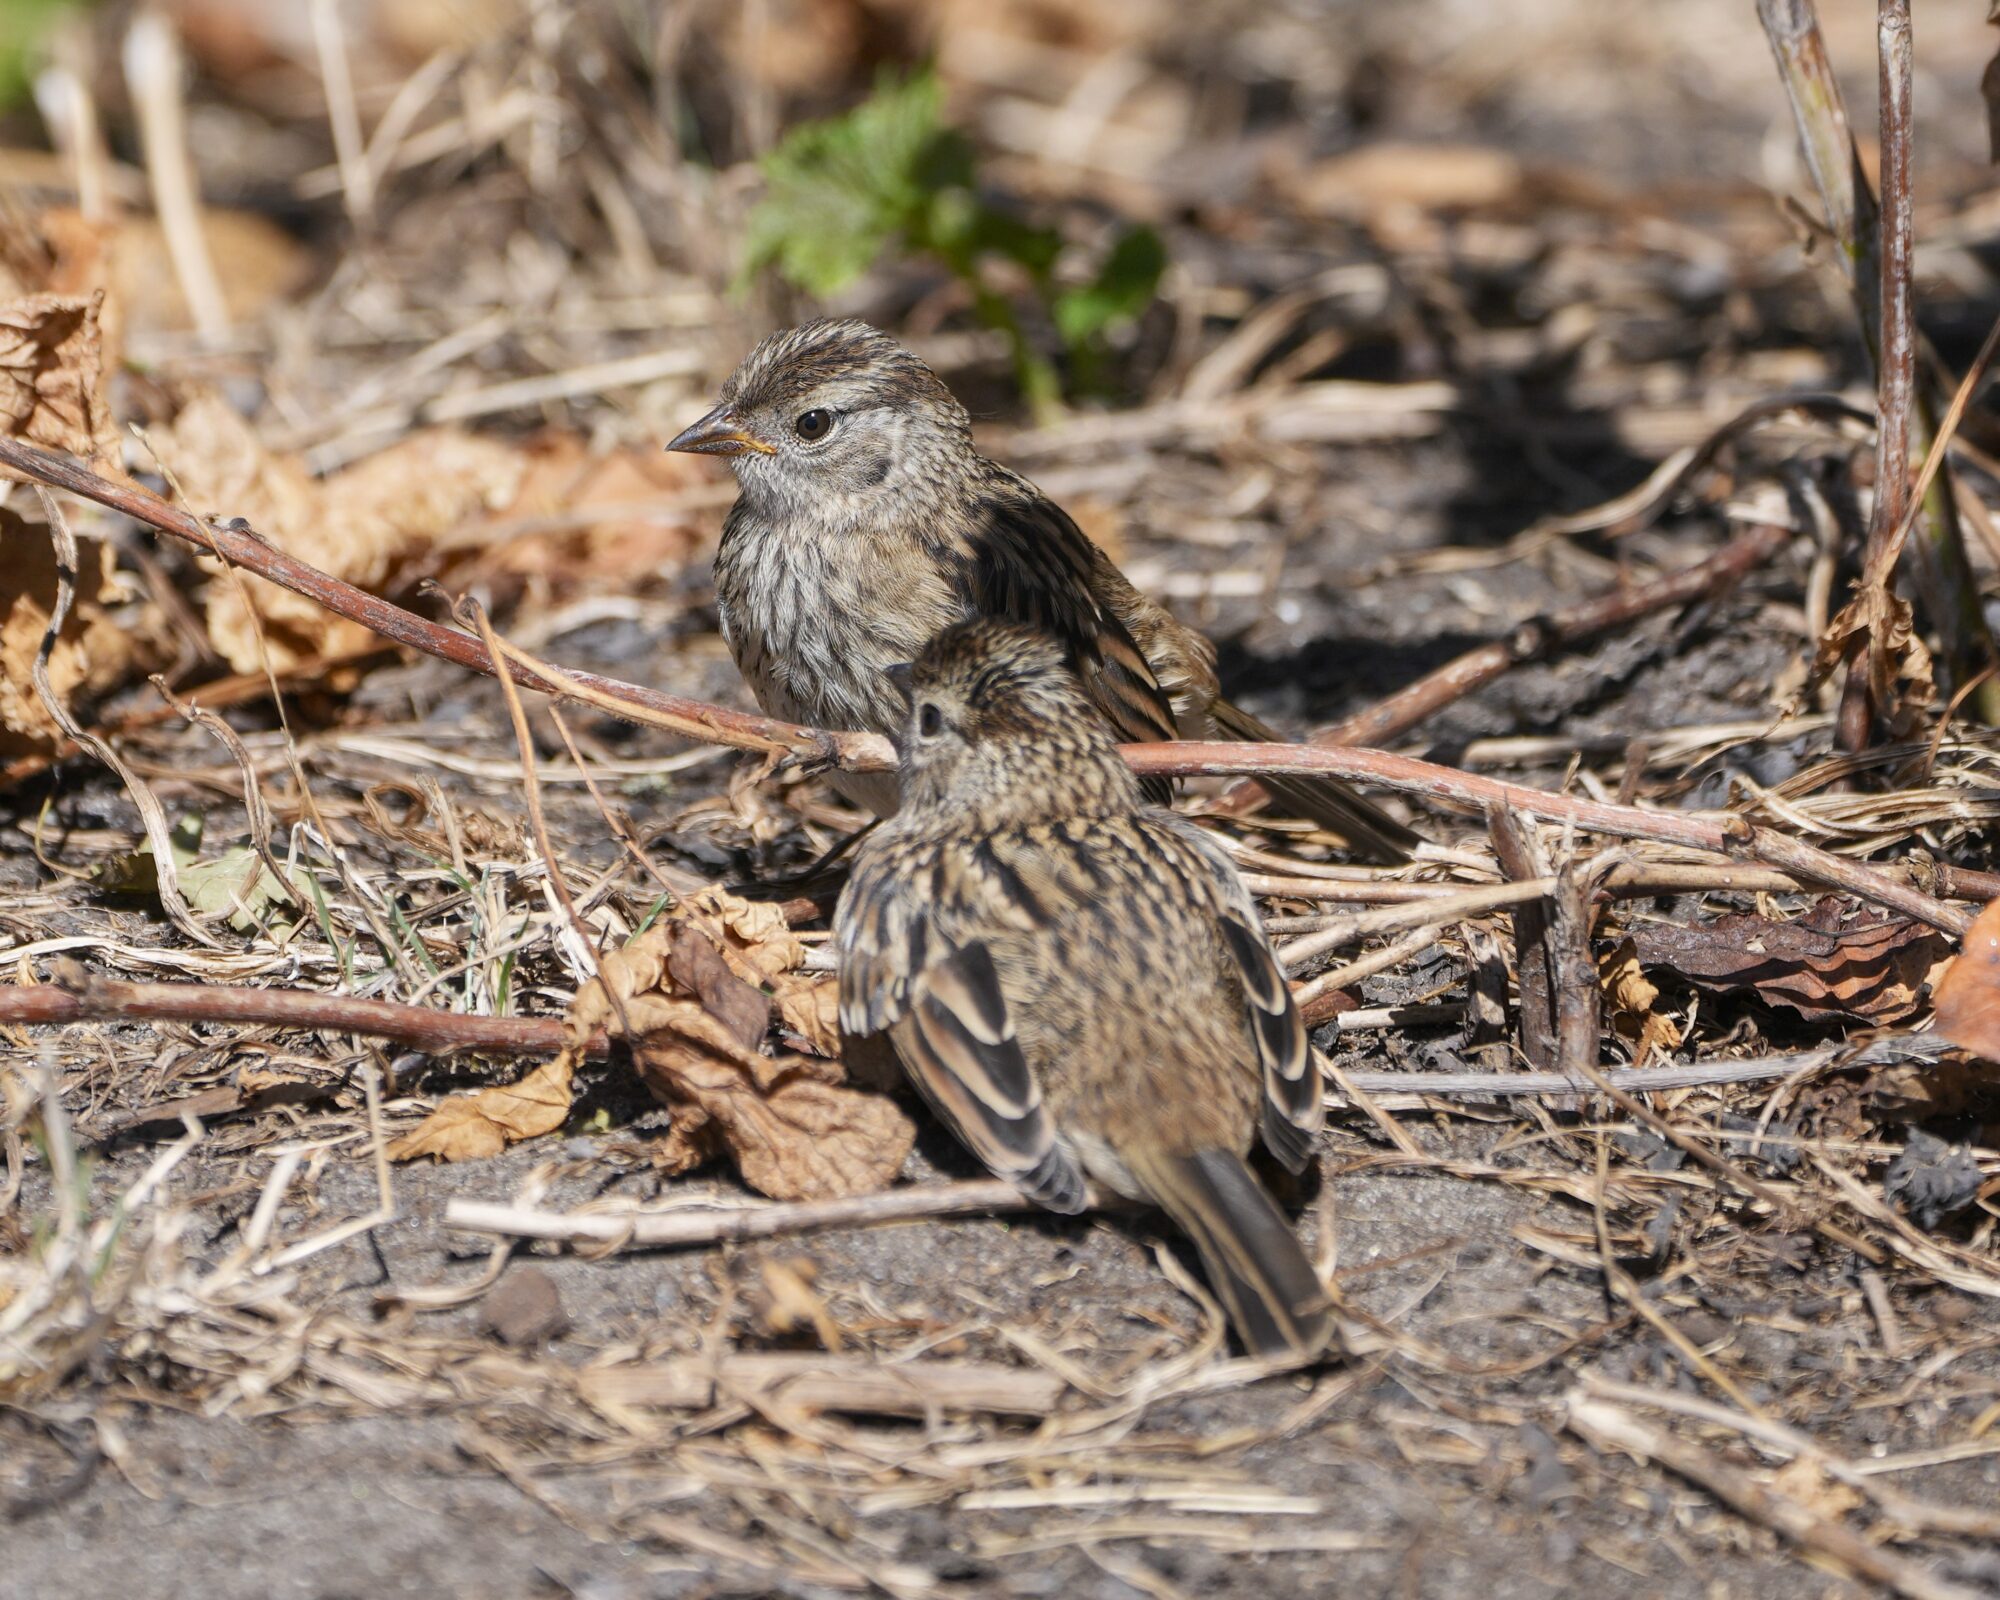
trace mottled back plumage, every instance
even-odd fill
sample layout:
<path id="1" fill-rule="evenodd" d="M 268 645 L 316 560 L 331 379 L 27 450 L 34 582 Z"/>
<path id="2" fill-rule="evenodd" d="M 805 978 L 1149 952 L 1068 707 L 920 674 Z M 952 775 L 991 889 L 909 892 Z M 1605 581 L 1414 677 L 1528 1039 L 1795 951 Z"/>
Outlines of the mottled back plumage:
<path id="1" fill-rule="evenodd" d="M 842 1028 L 855 1035 L 887 1034 L 914 1080 L 982 1161 L 1052 1210 L 1079 1210 L 1087 1177 L 1164 1206 L 1195 1240 L 1246 1344 L 1261 1351 L 1318 1349 L 1329 1326 L 1317 1282 L 1287 1223 L 1241 1161 L 1257 1137 L 1296 1171 L 1323 1116 L 1317 1060 L 1248 893 L 1227 857 L 1186 820 L 1148 804 L 1058 638 L 1016 626 L 978 620 L 945 629 L 903 675 L 908 697 L 900 727 L 902 807 L 861 844 L 836 916 Z"/>
<path id="2" fill-rule="evenodd" d="M 1141 595 L 1065 512 L 1029 481 L 977 452 L 966 411 L 928 366 L 892 339 L 858 320 L 815 322 L 766 337 L 724 385 L 720 405 L 674 440 L 672 448 L 727 455 L 742 490 L 725 523 L 715 571 L 723 632 L 760 705 L 773 714 L 823 727 L 890 732 L 902 710 L 881 676 L 951 622 L 986 617 L 1036 626 L 1055 637 L 1083 686 L 1085 713 L 1101 719 L 1121 741 L 1153 741 L 1178 737 L 1271 738 L 1270 730 L 1220 697 L 1210 642 Z M 1283 803 L 1339 832 L 1364 854 L 1401 859 L 1416 835 L 1331 779 L 1274 780 Z M 836 787 L 880 816 L 895 809 L 895 786 L 885 775 L 837 774 Z"/>

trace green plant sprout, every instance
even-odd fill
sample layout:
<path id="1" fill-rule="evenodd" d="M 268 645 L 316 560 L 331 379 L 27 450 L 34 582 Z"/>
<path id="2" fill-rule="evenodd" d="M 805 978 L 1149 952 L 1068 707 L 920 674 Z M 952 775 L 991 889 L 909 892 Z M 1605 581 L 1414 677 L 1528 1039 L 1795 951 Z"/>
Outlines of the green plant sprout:
<path id="1" fill-rule="evenodd" d="M 1062 382 L 1056 365 L 1031 343 L 1015 305 L 990 282 L 988 264 L 1007 264 L 1025 276 L 1060 342 L 1071 381 L 1080 389 L 1097 385 L 1109 332 L 1138 318 L 1154 300 L 1166 256 L 1156 232 L 1142 225 L 1123 228 L 1093 277 L 1082 283 L 1058 282 L 1061 235 L 996 209 L 977 190 L 975 154 L 965 136 L 941 122 L 942 90 L 932 72 L 921 71 L 899 81 L 885 75 L 869 99 L 844 115 L 800 125 L 761 161 L 767 189 L 749 219 L 743 275 L 771 266 L 791 284 L 815 296 L 831 295 L 861 275 L 889 248 L 933 258 L 968 287 L 979 320 L 1007 335 L 1022 393 L 1036 416 L 1047 417 L 1061 410 Z"/>

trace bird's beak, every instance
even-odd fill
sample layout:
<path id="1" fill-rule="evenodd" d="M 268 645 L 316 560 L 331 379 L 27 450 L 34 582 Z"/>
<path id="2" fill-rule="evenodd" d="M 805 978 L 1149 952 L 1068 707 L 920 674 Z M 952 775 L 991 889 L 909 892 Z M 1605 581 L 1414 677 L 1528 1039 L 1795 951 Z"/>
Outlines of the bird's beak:
<path id="1" fill-rule="evenodd" d="M 748 453 L 775 454 L 776 447 L 746 430 L 730 404 L 725 403 L 713 409 L 679 434 L 666 447 L 668 451 L 732 457 Z"/>

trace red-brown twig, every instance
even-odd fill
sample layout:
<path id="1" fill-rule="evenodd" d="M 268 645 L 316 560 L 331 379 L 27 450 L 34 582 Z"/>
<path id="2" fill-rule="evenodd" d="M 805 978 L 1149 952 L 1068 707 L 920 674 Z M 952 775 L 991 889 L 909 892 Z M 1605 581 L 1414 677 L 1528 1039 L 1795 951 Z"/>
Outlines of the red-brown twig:
<path id="1" fill-rule="evenodd" d="M 1876 869 L 1734 817 L 1718 818 L 1691 813 L 1651 811 L 1538 791 L 1383 751 L 1297 745 L 1248 745 L 1183 741 L 1121 747 L 1135 771 L 1148 776 L 1244 775 L 1314 772 L 1379 786 L 1480 813 L 1497 804 L 1550 822 L 1572 822 L 1581 829 L 1622 838 L 1647 839 L 1759 862 L 1888 907 L 1958 936 L 1972 920 L 1919 889 L 1893 880 Z"/>
<path id="2" fill-rule="evenodd" d="M 1122 747 L 1134 771 L 1146 776 L 1260 775 L 1311 771 L 1371 783 L 1478 813 L 1496 805 L 1611 836 L 1655 840 L 1763 863 L 1860 896 L 1953 933 L 1961 934 L 1971 919 L 1916 888 L 1856 862 L 1735 818 L 1719 820 L 1681 813 L 1655 812 L 1541 792 L 1390 753 L 1356 748 L 1182 741 Z M 68 460 L 11 439 L 0 439 L 0 462 L 39 480 L 83 495 L 226 558 L 397 641 L 490 676 L 494 658 L 479 640 L 427 621 L 291 557 L 253 534 L 209 527 L 151 495 L 113 483 Z M 852 772 L 893 770 L 894 747 L 880 735 L 815 730 L 540 663 L 500 641 L 519 685 L 586 702 L 634 720 L 731 747 L 795 754 Z"/>
<path id="3" fill-rule="evenodd" d="M 1621 588 L 1520 624 L 1501 639 L 1474 648 L 1359 713 L 1313 734 L 1310 743 L 1331 746 L 1380 746 L 1518 666 L 1568 648 L 1652 614 L 1721 593 L 1782 549 L 1792 537 L 1790 529 L 1761 523 L 1748 529 L 1704 561 L 1636 587 Z M 1266 797 L 1260 784 L 1234 784 L 1215 809 L 1226 815 L 1243 815 L 1256 808 Z"/>
<path id="4" fill-rule="evenodd" d="M 1849 284 L 1871 360 L 1881 367 L 1883 249 L 1881 216 L 1854 144 L 1838 80 L 1830 62 L 1812 0 L 1758 0 L 1758 11 L 1794 113 L 1804 152 Z M 1919 497 L 1916 512 L 1923 533 L 1908 549 L 1909 568 L 1930 618 L 1939 631 L 1952 677 L 1962 683 L 1978 672 L 1996 654 L 1963 547 L 1955 493 L 1941 463 L 1936 479 Z M 1928 370 L 1919 367 L 1908 414 L 1910 452 L 1928 454 L 1940 432 Z M 1985 721 L 2000 721 L 2000 680 L 1988 679 L 1978 694 L 1977 712 Z M 1886 88 L 1882 136 L 1885 148 L 1893 137 L 1908 137 L 1907 117 L 1899 130 L 1888 113 Z M 1907 10 L 1899 0 L 1889 0 L 1889 10 L 1902 12 L 1902 45 L 1908 47 Z M 1893 50 L 1897 31 L 1892 25 L 1882 39 Z"/>
<path id="5" fill-rule="evenodd" d="M 211 525 L 143 489 L 104 478 L 72 460 L 11 438 L 0 438 L 0 462 L 29 478 L 89 499 L 307 598 L 387 639 L 490 677 L 494 672 L 492 657 L 478 638 L 427 620 L 296 559 L 253 532 L 236 527 Z M 763 716 L 731 710 L 574 670 L 552 678 L 515 658 L 515 678 L 523 688 L 590 701 L 597 696 L 611 696 L 620 716 L 708 742 L 759 751 L 833 760 L 850 749 L 843 741 L 859 737 L 866 754 L 887 743 L 864 736 L 818 734 Z"/>
<path id="6" fill-rule="evenodd" d="M 432 1054 L 479 1052 L 506 1055 L 553 1055 L 565 1046 L 564 1022 L 558 1017 L 507 1018 L 467 1015 L 420 1006 L 295 989 L 182 983 L 138 983 L 97 977 L 73 961 L 61 961 L 52 984 L 0 988 L 0 1026 L 69 1026 L 92 1021 L 222 1024 L 351 1033 L 384 1039 Z M 1477 1098 L 1571 1094 L 1607 1083 L 1615 1090 L 1640 1092 L 1781 1078 L 1819 1067 L 1867 1065 L 1912 1056 L 1928 1060 L 1950 1047 L 1933 1035 L 1890 1036 L 1858 1050 L 1843 1043 L 1780 1056 L 1600 1072 L 1591 1067 L 1583 1077 L 1561 1072 L 1452 1073 L 1376 1072 L 1351 1074 L 1354 1083 L 1367 1093 L 1411 1092 Z M 603 1060 L 611 1050 L 606 1035 L 599 1031 L 586 1045 L 586 1056 Z"/>
<path id="7" fill-rule="evenodd" d="M 1749 528 L 1702 562 L 1632 588 L 1620 588 L 1522 624 L 1502 639 L 1474 648 L 1361 713 L 1313 734 L 1311 743 L 1330 745 L 1381 745 L 1516 667 L 1663 610 L 1719 594 L 1783 549 L 1792 537 L 1791 529 L 1760 523 Z"/>

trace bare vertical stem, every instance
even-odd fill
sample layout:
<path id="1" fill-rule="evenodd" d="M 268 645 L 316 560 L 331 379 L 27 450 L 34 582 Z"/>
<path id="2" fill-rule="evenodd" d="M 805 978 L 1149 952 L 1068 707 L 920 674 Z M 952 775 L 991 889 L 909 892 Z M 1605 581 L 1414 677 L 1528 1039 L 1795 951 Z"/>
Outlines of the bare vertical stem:
<path id="1" fill-rule="evenodd" d="M 1898 530 L 1907 511 L 1910 491 L 1910 443 L 1917 360 L 1913 297 L 1911 26 L 1908 0 L 1878 0 L 1878 43 L 1882 196 L 1878 220 L 1880 243 L 1877 350 L 1877 422 L 1875 492 L 1863 563 L 1868 572 L 1881 569 L 1880 556 Z M 1870 741 L 1876 709 L 1871 700 L 1865 634 L 1850 641 L 1838 723 L 1839 744 L 1849 752 L 1864 749 Z"/>
<path id="2" fill-rule="evenodd" d="M 1532 901 L 1516 906 L 1513 917 L 1520 1013 L 1522 1054 L 1533 1067 L 1549 1069 L 1557 1065 L 1556 1003 L 1551 956 L 1549 919 L 1546 902 Z M 1549 876 L 1549 861 L 1530 829 L 1507 807 L 1495 805 L 1487 809 L 1489 834 L 1502 867 L 1510 880 L 1521 881 Z"/>
<path id="3" fill-rule="evenodd" d="M 345 205 L 350 221 L 364 227 L 372 220 L 374 196 L 373 174 L 367 155 L 338 0 L 310 0 L 310 18 Z"/>
<path id="4" fill-rule="evenodd" d="M 1591 943 L 1591 897 L 1595 887 L 1594 874 L 1580 866 L 1573 853 L 1567 854 L 1557 870 L 1557 890 L 1551 900 L 1549 982 L 1554 997 L 1556 1070 L 1579 1078 L 1598 1061 L 1600 1046 L 1601 998 Z"/>
<path id="5" fill-rule="evenodd" d="M 1883 219 L 1858 159 L 1840 91 L 1828 58 L 1812 0 L 1758 0 L 1758 9 L 1794 113 L 1804 153 L 1853 292 L 1865 342 L 1879 374 L 1883 368 Z M 1967 682 L 1995 658 L 1995 649 L 1964 552 L 1954 491 L 1947 472 L 1940 472 L 1923 499 L 1920 536 L 1907 541 L 1908 570 L 1942 642 L 1942 656 L 1954 681 Z M 1884 169 L 1888 169 L 1892 137 L 1904 141 L 1903 204 L 1907 205 L 1910 127 L 1909 8 L 1902 0 L 1882 0 Z M 1936 407 L 1927 382 L 1918 381 L 1914 331 L 1909 339 L 1912 374 L 1901 478 L 1907 481 L 1909 456 L 1924 457 L 1936 432 Z M 1991 679 L 1974 694 L 1978 716 L 2000 723 L 2000 680 Z M 1900 118 L 1891 115 L 1890 78 L 1900 72 Z M 1909 295 L 1907 258 L 1900 274 L 1900 292 Z M 1849 725 L 1843 704 L 1843 736 Z M 1901 69 L 1890 58 L 1899 50 Z"/>

